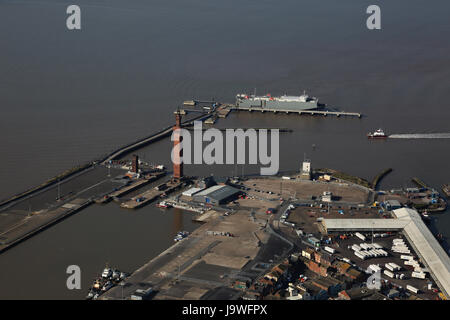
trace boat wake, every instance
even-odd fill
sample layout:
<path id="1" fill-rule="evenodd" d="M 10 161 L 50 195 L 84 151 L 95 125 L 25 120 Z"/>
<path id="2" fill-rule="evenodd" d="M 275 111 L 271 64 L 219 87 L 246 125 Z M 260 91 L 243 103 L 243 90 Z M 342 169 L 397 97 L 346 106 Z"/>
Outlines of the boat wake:
<path id="1" fill-rule="evenodd" d="M 389 135 L 389 138 L 400 139 L 450 139 L 450 133 L 427 133 L 425 134 L 395 134 Z"/>

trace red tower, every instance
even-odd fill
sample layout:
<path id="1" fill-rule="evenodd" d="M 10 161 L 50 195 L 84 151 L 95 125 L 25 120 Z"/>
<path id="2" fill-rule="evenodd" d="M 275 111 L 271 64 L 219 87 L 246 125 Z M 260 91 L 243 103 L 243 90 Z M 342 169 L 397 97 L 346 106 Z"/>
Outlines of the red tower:
<path id="1" fill-rule="evenodd" d="M 132 172 L 137 173 L 139 173 L 139 162 L 138 157 L 137 155 L 133 155 L 132 164 Z"/>
<path id="2" fill-rule="evenodd" d="M 178 154 L 174 154 L 173 173 L 173 178 L 176 179 L 181 179 L 183 176 L 183 164 L 180 160 L 183 154 L 183 150 L 180 150 Z M 173 128 L 174 132 L 177 129 L 181 129 L 181 115 L 180 111 L 175 112 L 176 118 L 176 123 L 174 127 Z M 179 133 L 175 133 L 174 138 L 174 150 L 176 150 L 176 146 L 182 141 L 182 137 Z"/>

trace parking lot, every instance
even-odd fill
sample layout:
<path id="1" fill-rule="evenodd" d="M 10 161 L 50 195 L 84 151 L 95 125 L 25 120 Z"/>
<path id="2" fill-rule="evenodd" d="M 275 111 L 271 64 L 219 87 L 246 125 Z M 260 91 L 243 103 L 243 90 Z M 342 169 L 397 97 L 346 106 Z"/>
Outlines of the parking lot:
<path id="1" fill-rule="evenodd" d="M 372 243 L 372 233 L 364 233 L 367 239 L 363 242 L 360 238 L 356 237 L 354 233 L 348 232 L 350 233 L 332 233 L 333 243 L 334 244 L 328 245 L 336 250 L 335 256 L 339 258 L 345 258 L 350 259 L 351 263 L 361 271 L 365 271 L 372 264 L 379 265 L 382 269 L 381 277 L 389 283 L 406 289 L 406 285 L 410 285 L 420 290 L 419 297 L 429 299 L 433 299 L 435 293 L 427 288 L 428 282 L 433 282 L 433 288 L 437 288 L 428 272 L 426 279 L 419 279 L 411 277 L 411 273 L 415 269 L 411 266 L 405 265 L 403 260 L 400 258 L 401 254 L 391 251 L 392 240 L 402 238 L 412 252 L 408 255 L 415 256 L 415 259 L 420 261 L 406 240 L 401 233 L 393 233 L 383 238 L 379 237 L 374 238 L 373 242 L 381 245 L 386 252 L 388 252 L 388 256 L 384 257 L 370 258 L 363 260 L 356 256 L 350 247 L 354 244 L 368 243 Z M 400 271 L 395 272 L 395 274 L 405 274 L 405 279 L 393 279 L 382 272 L 386 269 L 385 264 L 388 263 L 394 263 L 401 267 Z M 342 235 L 344 239 L 340 239 Z"/>

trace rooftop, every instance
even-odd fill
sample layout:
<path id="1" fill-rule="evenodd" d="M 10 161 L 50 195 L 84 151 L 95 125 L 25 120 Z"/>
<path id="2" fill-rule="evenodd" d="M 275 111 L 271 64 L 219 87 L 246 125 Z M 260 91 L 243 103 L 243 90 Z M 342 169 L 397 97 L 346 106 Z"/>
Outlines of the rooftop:
<path id="1" fill-rule="evenodd" d="M 239 190 L 235 188 L 231 187 L 227 185 L 216 185 L 197 193 L 196 192 L 196 196 L 207 196 L 211 198 L 218 199 L 224 199 L 239 192 Z"/>
<path id="2" fill-rule="evenodd" d="M 402 220 L 396 219 L 383 219 L 323 219 L 322 222 L 327 231 L 340 231 L 349 230 L 368 231 L 375 230 L 373 231 L 388 230 L 402 230 L 406 226 L 407 222 Z"/>
<path id="3" fill-rule="evenodd" d="M 450 258 L 424 223 L 416 210 L 406 208 L 403 208 L 392 211 L 398 220 L 407 222 L 404 228 L 405 235 L 416 252 L 424 263 L 428 268 L 443 292 L 448 297 L 450 297 Z"/>
<path id="4" fill-rule="evenodd" d="M 417 211 L 409 208 L 393 209 L 393 214 L 396 219 L 323 219 L 322 223 L 327 231 L 338 231 L 351 230 L 355 231 L 386 230 L 401 230 L 423 262 L 427 266 L 436 282 L 446 297 L 450 298 L 450 258 L 424 223 Z"/>

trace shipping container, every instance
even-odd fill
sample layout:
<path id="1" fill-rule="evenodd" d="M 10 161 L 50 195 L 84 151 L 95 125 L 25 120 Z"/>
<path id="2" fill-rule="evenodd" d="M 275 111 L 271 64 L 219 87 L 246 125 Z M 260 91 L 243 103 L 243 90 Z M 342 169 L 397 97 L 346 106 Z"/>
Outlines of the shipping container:
<path id="1" fill-rule="evenodd" d="M 368 251 L 372 256 L 377 257 L 379 256 L 379 254 L 376 250 L 372 249 Z"/>
<path id="2" fill-rule="evenodd" d="M 410 285 L 408 285 L 407 284 L 406 289 L 412 292 L 417 294 L 419 291 L 418 289 Z"/>
<path id="3" fill-rule="evenodd" d="M 359 246 L 363 249 L 366 250 L 370 249 L 370 245 L 369 245 L 365 243 L 361 243 Z"/>
<path id="4" fill-rule="evenodd" d="M 424 279 L 425 279 L 425 275 L 426 277 L 425 273 L 414 272 L 413 271 L 411 276 L 415 278 Z"/>
<path id="5" fill-rule="evenodd" d="M 412 260 L 415 258 L 412 256 L 406 255 L 402 255 L 401 254 L 400 259 L 405 260 Z"/>
<path id="6" fill-rule="evenodd" d="M 326 246 L 325 245 L 324 250 L 332 254 L 334 254 L 336 250 L 330 247 Z"/>
<path id="7" fill-rule="evenodd" d="M 391 278 L 394 278 L 394 273 L 388 270 L 384 270 L 383 273 Z"/>
<path id="8" fill-rule="evenodd" d="M 351 249 L 355 251 L 360 251 L 361 249 L 361 247 L 356 244 L 352 245 Z"/>
<path id="9" fill-rule="evenodd" d="M 391 271 L 395 271 L 395 269 L 390 263 L 386 263 L 385 266 L 385 267 Z"/>
<path id="10" fill-rule="evenodd" d="M 375 272 L 379 272 L 377 271 L 381 272 L 381 267 L 377 266 L 379 265 L 371 264 L 373 265 L 369 265 L 369 269 L 370 269 Z"/>
<path id="11" fill-rule="evenodd" d="M 360 239 L 364 241 L 366 240 L 366 237 L 360 233 L 358 232 L 356 232 L 355 235 L 356 236 Z"/>
<path id="12" fill-rule="evenodd" d="M 404 261 L 405 266 L 406 265 L 409 265 L 415 267 L 420 267 L 419 263 L 417 261 L 411 260 L 408 260 Z"/>
<path id="13" fill-rule="evenodd" d="M 400 266 L 396 264 L 391 262 L 392 263 L 388 263 L 394 268 L 394 272 L 395 271 L 401 270 L 401 267 Z"/>

